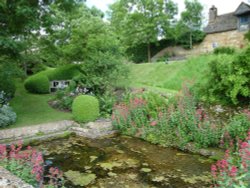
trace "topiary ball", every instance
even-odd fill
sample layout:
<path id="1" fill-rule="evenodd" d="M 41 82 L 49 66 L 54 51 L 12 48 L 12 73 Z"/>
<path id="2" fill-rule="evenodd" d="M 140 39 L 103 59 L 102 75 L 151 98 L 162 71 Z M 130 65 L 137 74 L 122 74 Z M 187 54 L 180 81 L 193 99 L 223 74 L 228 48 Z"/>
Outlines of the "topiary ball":
<path id="1" fill-rule="evenodd" d="M 72 107 L 73 118 L 78 122 L 80 122 L 82 123 L 96 120 L 99 115 L 99 101 L 95 97 L 88 95 L 81 95 L 77 97 L 76 97 L 73 102 Z"/>
<path id="2" fill-rule="evenodd" d="M 27 90 L 32 93 L 44 94 L 49 93 L 49 89 L 50 83 L 48 77 L 44 75 L 38 74 L 36 75 L 34 75 L 30 77 L 25 81 L 24 85 L 26 89 Z"/>

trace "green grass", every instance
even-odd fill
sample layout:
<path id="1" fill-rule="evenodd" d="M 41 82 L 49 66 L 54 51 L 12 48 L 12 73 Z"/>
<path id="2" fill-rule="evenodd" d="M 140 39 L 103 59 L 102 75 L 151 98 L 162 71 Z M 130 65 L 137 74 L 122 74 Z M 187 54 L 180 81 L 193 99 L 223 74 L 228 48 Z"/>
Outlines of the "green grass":
<path id="1" fill-rule="evenodd" d="M 155 90 L 167 93 L 175 93 L 182 88 L 182 84 L 186 81 L 193 81 L 201 79 L 206 72 L 208 66 L 208 62 L 217 57 L 214 55 L 204 55 L 202 56 L 196 57 L 183 61 L 173 63 L 169 64 L 161 63 L 154 63 L 132 64 L 130 66 L 131 71 L 130 80 L 131 80 L 129 86 L 132 87 L 144 87 L 153 90 Z"/>
<path id="2" fill-rule="evenodd" d="M 48 101 L 52 96 L 51 94 L 41 95 L 28 93 L 24 88 L 23 83 L 18 82 L 17 84 L 17 88 L 16 93 L 14 98 L 10 103 L 13 108 L 13 109 L 17 114 L 17 121 L 16 123 L 12 125 L 7 127 L 8 128 L 20 127 L 39 124 L 44 123 L 52 122 L 62 120 L 67 120 L 72 118 L 72 114 L 71 113 L 61 112 L 56 110 L 52 108 L 48 105 Z"/>

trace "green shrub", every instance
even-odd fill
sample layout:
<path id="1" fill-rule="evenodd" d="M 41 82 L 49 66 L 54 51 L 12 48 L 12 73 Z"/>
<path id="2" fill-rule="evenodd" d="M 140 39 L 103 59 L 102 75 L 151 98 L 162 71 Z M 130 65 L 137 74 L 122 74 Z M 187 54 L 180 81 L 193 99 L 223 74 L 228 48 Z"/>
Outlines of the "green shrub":
<path id="1" fill-rule="evenodd" d="M 227 130 L 231 138 L 233 138 L 235 140 L 239 139 L 244 140 L 247 136 L 248 132 L 250 128 L 250 122 L 246 114 L 240 114 L 235 116 L 231 119 L 231 120 L 228 125 Z"/>
<path id="2" fill-rule="evenodd" d="M 194 89 L 198 97 L 206 101 L 213 102 L 223 102 L 229 104 L 233 104 L 235 105 L 241 102 L 242 103 L 249 101 L 250 97 L 250 78 L 249 80 L 250 74 L 250 46 L 238 54 L 233 55 L 218 55 L 217 58 L 209 63 L 209 67 L 206 74 L 202 80 L 206 82 L 202 83 L 200 80 L 200 83 L 196 84 L 196 89 Z"/>
<path id="3" fill-rule="evenodd" d="M 0 91 L 4 91 L 8 97 L 12 98 L 12 96 L 13 98 L 16 90 L 16 88 L 15 84 L 14 79 L 10 78 L 2 77 L 1 76 L 0 74 Z"/>
<path id="4" fill-rule="evenodd" d="M 99 102 L 95 97 L 87 95 L 80 95 L 74 99 L 72 106 L 72 111 L 74 119 L 79 122 L 83 122 L 94 121 L 99 115 Z"/>
<path id="5" fill-rule="evenodd" d="M 214 54 L 229 54 L 230 55 L 235 53 L 235 49 L 231 47 L 219 47 L 214 50 Z"/>
<path id="6" fill-rule="evenodd" d="M 39 75 L 34 75 L 30 77 L 25 81 L 24 85 L 27 91 L 31 92 L 32 93 L 44 94 L 49 93 L 49 89 L 50 83 L 48 78 L 44 75 L 38 74 Z"/>
<path id="7" fill-rule="evenodd" d="M 63 66 L 62 66 L 55 69 L 51 71 L 45 73 L 48 77 L 50 81 L 55 80 L 69 80 L 78 75 L 79 73 L 79 65 L 71 64 Z"/>
<path id="8" fill-rule="evenodd" d="M 16 121 L 16 117 L 17 117 L 15 112 L 13 112 L 12 108 L 6 105 L 2 105 L 4 106 L 0 107 L 0 128 L 5 127 L 12 124 Z"/>

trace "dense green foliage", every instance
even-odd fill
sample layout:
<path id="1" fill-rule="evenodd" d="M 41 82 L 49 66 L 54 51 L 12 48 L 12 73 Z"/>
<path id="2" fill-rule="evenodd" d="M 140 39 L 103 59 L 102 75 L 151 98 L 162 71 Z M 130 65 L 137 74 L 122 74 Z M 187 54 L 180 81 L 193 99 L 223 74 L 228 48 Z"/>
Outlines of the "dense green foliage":
<path id="1" fill-rule="evenodd" d="M 30 77 L 25 81 L 24 85 L 27 91 L 32 92 L 30 93 L 46 94 L 50 92 L 49 89 L 50 83 L 48 78 L 44 75 L 35 75 Z"/>
<path id="2" fill-rule="evenodd" d="M 236 142 L 238 138 L 239 139 L 244 140 L 247 136 L 248 131 L 250 128 L 250 117 L 247 116 L 247 114 L 241 114 L 234 116 L 230 121 L 230 122 L 227 126 L 227 130 L 231 139 L 234 139 Z"/>
<path id="3" fill-rule="evenodd" d="M 12 108 L 7 105 L 2 105 L 4 106 L 0 106 L 0 128 L 2 128 L 12 124 L 15 123 L 16 119 L 16 117 L 17 117 L 15 112 L 13 112 Z"/>
<path id="4" fill-rule="evenodd" d="M 235 49 L 231 47 L 219 47 L 214 50 L 214 54 L 230 54 L 228 55 L 233 54 L 235 53 Z"/>
<path id="5" fill-rule="evenodd" d="M 96 120 L 99 115 L 99 102 L 95 97 L 88 95 L 80 95 L 74 99 L 72 106 L 72 111 L 74 119 L 79 122 L 85 122 L 92 121 Z"/>
<path id="6" fill-rule="evenodd" d="M 8 98 L 12 98 L 14 96 L 16 88 L 15 85 L 15 78 L 19 76 L 19 77 L 22 76 L 22 75 L 18 68 L 13 62 L 11 59 L 4 57 L 0 57 L 0 92 L 3 91 L 4 91 Z"/>
<path id="7" fill-rule="evenodd" d="M 198 2 L 200 1 L 194 0 L 185 0 L 185 8 L 186 8 L 181 14 L 181 18 L 178 23 L 175 29 L 177 31 L 175 35 L 177 35 L 177 41 L 180 41 L 181 44 L 191 49 L 193 48 L 193 43 L 200 42 L 202 41 L 205 35 L 204 34 L 201 30 L 202 22 L 202 13 L 203 7 L 201 3 Z"/>
<path id="8" fill-rule="evenodd" d="M 249 101 L 250 93 L 250 78 L 249 80 L 250 74 L 250 46 L 234 56 L 230 55 L 218 55 L 216 59 L 212 60 L 209 64 L 209 68 L 206 75 L 204 75 L 203 80 L 206 80 L 206 82 L 201 84 L 201 83 L 197 85 L 199 89 L 196 93 L 203 99 L 211 102 L 222 101 L 228 104 L 237 104 L 241 102 L 244 103 Z"/>
<path id="9" fill-rule="evenodd" d="M 119 0 L 111 6 L 111 13 L 110 17 L 111 23 L 114 28 L 119 35 L 125 47 L 134 46 L 142 44 L 147 44 L 148 63 L 150 62 L 151 56 L 151 51 L 150 44 L 158 41 L 158 36 L 165 36 L 167 28 L 169 28 L 170 24 L 177 12 L 177 6 L 172 1 L 156 0 L 134 1 L 131 0 L 127 1 L 123 0 Z"/>
<path id="10" fill-rule="evenodd" d="M 71 79 L 79 74 L 79 67 L 80 67 L 79 65 L 71 64 L 69 65 L 67 65 L 61 66 L 48 73 L 48 77 L 50 81 L 55 80 L 71 80 Z"/>

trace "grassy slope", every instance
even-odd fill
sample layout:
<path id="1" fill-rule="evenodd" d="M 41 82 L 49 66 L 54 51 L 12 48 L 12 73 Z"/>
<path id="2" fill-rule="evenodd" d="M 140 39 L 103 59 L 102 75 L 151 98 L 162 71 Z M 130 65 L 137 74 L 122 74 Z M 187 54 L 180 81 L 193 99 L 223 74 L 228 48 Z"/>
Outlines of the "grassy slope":
<path id="1" fill-rule="evenodd" d="M 216 57 L 212 55 L 208 55 L 204 56 L 201 56 L 190 59 L 186 61 L 177 62 L 169 64 L 157 63 L 131 64 L 131 79 L 130 87 L 143 87 L 158 90 L 164 92 L 168 92 L 173 93 L 181 89 L 181 87 L 184 81 L 188 80 L 190 81 L 200 79 L 204 74 L 206 70 L 208 62 L 209 62 Z"/>
<path id="2" fill-rule="evenodd" d="M 26 91 L 22 83 L 17 83 L 17 88 L 16 93 L 14 98 L 11 102 L 11 105 L 16 113 L 17 113 L 17 122 L 13 125 L 12 125 L 7 128 L 20 127 L 38 124 L 42 123 L 46 123 L 56 121 L 62 120 L 71 119 L 72 115 L 69 113 L 61 112 L 51 108 L 48 104 L 47 101 L 51 98 L 51 94 L 45 95 L 43 95 L 31 94 Z"/>

